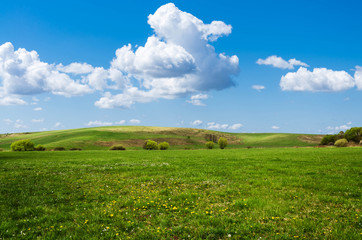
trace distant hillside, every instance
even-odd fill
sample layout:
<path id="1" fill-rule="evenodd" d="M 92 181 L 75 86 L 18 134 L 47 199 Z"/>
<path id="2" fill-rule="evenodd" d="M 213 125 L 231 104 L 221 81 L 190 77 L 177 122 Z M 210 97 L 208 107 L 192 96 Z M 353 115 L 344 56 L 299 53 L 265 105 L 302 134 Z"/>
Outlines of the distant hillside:
<path id="1" fill-rule="evenodd" d="M 202 129 L 184 128 L 156 127 L 128 126 L 113 126 L 109 127 L 100 127 L 65 130 L 38 132 L 27 133 L 5 134 L 0 135 L 0 148 L 9 149 L 12 142 L 22 139 L 30 139 L 36 144 L 43 144 L 49 149 L 56 147 L 64 147 L 67 149 L 76 147 L 85 150 L 98 150 L 107 149 L 111 146 L 117 144 L 122 144 L 128 149 L 140 149 L 146 139 L 151 139 L 160 142 L 166 141 L 170 143 L 170 149 L 193 149 L 204 148 L 207 136 L 214 135 L 218 138 L 223 137 L 227 138 L 229 143 L 229 148 L 262 147 L 289 147 L 298 146 L 300 147 L 317 145 L 322 137 L 318 135 L 292 134 L 266 133 L 259 134 L 233 133 L 227 133 Z"/>

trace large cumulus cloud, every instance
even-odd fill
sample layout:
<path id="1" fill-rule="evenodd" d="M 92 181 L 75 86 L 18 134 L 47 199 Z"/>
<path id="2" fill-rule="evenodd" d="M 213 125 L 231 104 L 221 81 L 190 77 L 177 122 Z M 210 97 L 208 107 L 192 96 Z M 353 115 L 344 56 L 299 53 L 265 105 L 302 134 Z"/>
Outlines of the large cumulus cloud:
<path id="1" fill-rule="evenodd" d="M 103 95 L 95 104 L 98 108 L 128 108 L 137 103 L 149 102 L 159 99 L 171 99 L 199 94 L 212 90 L 221 90 L 235 85 L 232 77 L 239 73 L 239 61 L 237 56 L 228 56 L 222 53 L 217 53 L 211 43 L 220 37 L 230 35 L 232 27 L 221 21 L 214 21 L 208 24 L 188 13 L 181 11 L 174 4 L 170 3 L 160 7 L 155 13 L 148 16 L 148 23 L 153 31 L 153 35 L 149 36 L 144 46 L 135 47 L 130 44 L 124 46 L 116 50 L 116 54 L 109 68 L 94 67 L 86 63 L 72 63 L 68 65 L 41 62 L 37 52 L 20 48 L 16 51 L 11 43 L 6 43 L 0 46 L 0 75 L 1 87 L 6 97 L 14 96 L 3 101 L 4 103 L 25 104 L 19 97 L 26 95 L 36 94 L 47 92 L 68 97 L 87 94 L 98 91 Z"/>

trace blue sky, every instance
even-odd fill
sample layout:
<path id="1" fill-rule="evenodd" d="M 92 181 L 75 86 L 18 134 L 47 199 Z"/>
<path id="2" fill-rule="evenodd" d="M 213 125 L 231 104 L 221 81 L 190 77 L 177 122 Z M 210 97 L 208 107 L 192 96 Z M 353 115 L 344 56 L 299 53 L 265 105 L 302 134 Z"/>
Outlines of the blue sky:
<path id="1" fill-rule="evenodd" d="M 114 1 L 96 1 L 5 1 L 0 10 L 0 133 L 78 128 L 105 125 L 134 125 L 207 128 L 221 131 L 240 132 L 333 133 L 354 126 L 362 126 L 362 49 L 361 45 L 362 29 L 362 1 L 234 1 L 172 1 Z"/>

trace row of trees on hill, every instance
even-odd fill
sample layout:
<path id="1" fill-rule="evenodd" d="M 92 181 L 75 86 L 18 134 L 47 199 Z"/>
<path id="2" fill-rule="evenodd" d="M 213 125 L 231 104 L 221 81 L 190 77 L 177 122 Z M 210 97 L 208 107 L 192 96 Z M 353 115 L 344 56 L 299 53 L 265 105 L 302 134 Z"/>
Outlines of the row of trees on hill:
<path id="1" fill-rule="evenodd" d="M 337 134 L 331 135 L 325 135 L 322 139 L 320 143 L 322 145 L 330 145 L 343 146 L 347 146 L 348 142 L 356 144 L 361 144 L 362 146 L 362 127 L 353 127 L 353 128 L 346 130 L 346 132 L 341 131 Z"/>

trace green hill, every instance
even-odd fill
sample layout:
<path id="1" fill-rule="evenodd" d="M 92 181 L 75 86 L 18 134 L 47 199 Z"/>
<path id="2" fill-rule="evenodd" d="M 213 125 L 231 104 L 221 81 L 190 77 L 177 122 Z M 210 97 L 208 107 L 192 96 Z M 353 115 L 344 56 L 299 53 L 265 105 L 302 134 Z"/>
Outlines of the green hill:
<path id="1" fill-rule="evenodd" d="M 0 148 L 8 150 L 12 142 L 22 139 L 30 139 L 36 144 L 42 144 L 49 149 L 56 147 L 65 147 L 66 149 L 75 148 L 80 148 L 84 150 L 100 150 L 107 149 L 111 146 L 117 144 L 122 144 L 128 149 L 140 149 L 146 139 L 151 139 L 160 142 L 166 141 L 170 143 L 171 149 L 195 149 L 204 148 L 206 140 L 211 135 L 228 138 L 228 148 L 263 147 L 292 147 L 296 146 L 301 147 L 317 145 L 322 137 L 318 135 L 292 134 L 266 133 L 259 133 L 255 134 L 249 133 L 230 133 L 207 130 L 203 129 L 183 128 L 159 127 L 125 126 L 112 126 L 110 127 L 104 127 L 88 128 L 65 130 L 25 133 L 4 134 L 0 135 Z"/>

